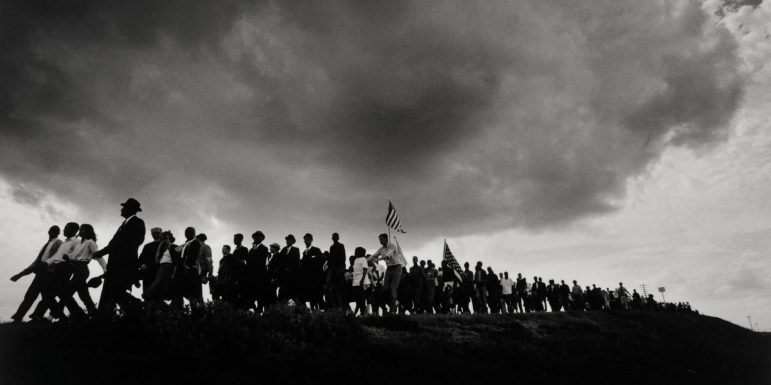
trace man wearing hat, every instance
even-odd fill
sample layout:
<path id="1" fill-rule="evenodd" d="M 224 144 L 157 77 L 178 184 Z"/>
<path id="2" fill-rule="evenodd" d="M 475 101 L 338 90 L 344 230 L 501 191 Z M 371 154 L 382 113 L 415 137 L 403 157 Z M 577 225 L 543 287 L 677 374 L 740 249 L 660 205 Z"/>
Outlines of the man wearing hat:
<path id="1" fill-rule="evenodd" d="M 300 284 L 301 289 L 300 298 L 300 303 L 310 302 L 310 309 L 319 309 L 323 305 L 323 291 L 325 278 L 323 269 L 323 265 L 325 261 L 321 250 L 317 247 L 312 245 L 313 239 L 312 234 L 308 233 L 303 238 L 306 247 L 302 254 L 302 258 L 300 264 Z"/>
<path id="2" fill-rule="evenodd" d="M 278 264 L 278 279 L 279 287 L 278 300 L 284 302 L 292 299 L 297 303 L 297 290 L 299 275 L 300 252 L 298 248 L 293 246 L 296 241 L 294 235 L 290 234 L 285 237 L 286 245 L 280 252 Z"/>
<path id="3" fill-rule="evenodd" d="M 101 316 L 111 316 L 116 302 L 126 312 L 132 311 L 131 304 L 137 301 L 130 293 L 131 285 L 136 281 L 138 266 L 138 248 L 144 241 L 146 231 L 144 221 L 135 215 L 142 210 L 138 201 L 131 197 L 122 205 L 121 214 L 125 219 L 106 247 L 94 253 L 93 258 L 98 258 L 109 254 L 103 289 L 100 298 L 98 311 Z"/>
<path id="4" fill-rule="evenodd" d="M 159 261 L 160 256 L 157 256 L 161 241 L 162 229 L 158 227 L 154 227 L 150 231 L 153 241 L 146 244 L 143 248 L 139 256 L 139 262 L 140 266 L 139 270 L 139 274 L 142 280 L 143 296 L 146 295 L 150 285 L 154 282 L 156 274 L 157 274 Z"/>

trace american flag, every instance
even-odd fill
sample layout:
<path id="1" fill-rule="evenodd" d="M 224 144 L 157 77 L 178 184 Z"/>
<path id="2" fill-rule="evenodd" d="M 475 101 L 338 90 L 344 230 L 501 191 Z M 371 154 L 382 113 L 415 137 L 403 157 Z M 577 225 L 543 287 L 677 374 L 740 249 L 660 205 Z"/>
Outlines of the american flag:
<path id="1" fill-rule="evenodd" d="M 445 239 L 444 243 L 444 247 L 443 260 L 447 262 L 447 264 L 454 270 L 455 274 L 459 281 L 462 281 L 462 270 L 457 260 L 453 254 L 450 250 Z"/>
<path id="2" fill-rule="evenodd" d="M 400 220 L 393 205 L 389 199 L 389 205 L 387 214 L 386 218 L 386 222 L 387 226 L 401 233 L 407 233 L 401 226 Z"/>

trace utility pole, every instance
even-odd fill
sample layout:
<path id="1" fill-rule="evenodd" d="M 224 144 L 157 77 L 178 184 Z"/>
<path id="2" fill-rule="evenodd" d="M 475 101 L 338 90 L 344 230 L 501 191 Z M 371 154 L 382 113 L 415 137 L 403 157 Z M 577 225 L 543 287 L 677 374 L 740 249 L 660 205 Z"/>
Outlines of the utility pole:
<path id="1" fill-rule="evenodd" d="M 748 315 L 747 318 L 750 326 L 750 330 L 753 331 L 754 331 L 750 315 Z"/>
<path id="2" fill-rule="evenodd" d="M 647 299 L 648 295 L 647 294 L 646 288 L 646 284 L 641 284 L 641 290 L 643 294 L 643 298 Z"/>

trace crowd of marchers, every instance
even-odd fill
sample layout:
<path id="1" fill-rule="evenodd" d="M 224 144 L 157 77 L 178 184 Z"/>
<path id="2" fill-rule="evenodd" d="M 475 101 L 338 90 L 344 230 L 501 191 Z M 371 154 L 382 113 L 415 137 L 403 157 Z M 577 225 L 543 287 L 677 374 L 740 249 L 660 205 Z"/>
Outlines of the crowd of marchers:
<path id="1" fill-rule="evenodd" d="M 503 313 L 553 311 L 627 310 L 667 310 L 691 312 L 690 304 L 658 304 L 651 295 L 640 296 L 634 288 L 631 293 L 621 282 L 615 289 L 600 288 L 595 285 L 582 287 L 574 280 L 571 285 L 535 277 L 530 282 L 520 274 L 512 279 L 506 271 L 498 274 L 478 261 L 472 271 L 467 261 L 462 269 L 453 256 L 445 256 L 438 267 L 432 262 L 413 257 L 409 267 L 398 245 L 391 243 L 388 234 L 379 234 L 380 246 L 374 254 L 367 254 L 363 247 L 356 247 L 349 257 L 337 233 L 332 234 L 327 252 L 315 246 L 312 233 L 303 235 L 303 248 L 297 247 L 294 235 L 287 235 L 283 246 L 276 243 L 265 245 L 265 235 L 260 230 L 252 233 L 250 247 L 245 246 L 243 234 L 234 234 L 232 246 L 224 244 L 218 266 L 215 272 L 211 247 L 207 243 L 207 236 L 188 226 L 184 233 L 184 239 L 178 242 L 173 233 L 154 226 L 150 231 L 152 239 L 139 250 L 145 239 L 145 222 L 137 216 L 141 209 L 139 202 L 132 198 L 122 204 L 121 214 L 125 219 L 106 246 L 99 249 L 94 228 L 88 224 L 66 223 L 62 235 L 59 226 L 49 228 L 48 237 L 31 265 L 11 278 L 14 282 L 27 275 L 35 275 L 17 311 L 11 318 L 20 323 L 36 301 L 41 298 L 30 317 L 34 321 L 45 321 L 47 312 L 52 319 L 71 320 L 113 317 L 118 306 L 127 314 L 182 309 L 186 302 L 194 312 L 204 304 L 203 293 L 207 285 L 214 301 L 222 301 L 245 311 L 260 313 L 270 306 L 280 303 L 322 310 L 337 309 L 363 315 L 393 313 Z M 89 262 L 97 261 L 104 274 L 89 280 Z M 98 307 L 91 297 L 89 289 L 100 286 L 104 282 Z M 131 294 L 131 286 L 141 287 L 141 300 Z M 86 310 L 74 299 L 76 293 Z"/>

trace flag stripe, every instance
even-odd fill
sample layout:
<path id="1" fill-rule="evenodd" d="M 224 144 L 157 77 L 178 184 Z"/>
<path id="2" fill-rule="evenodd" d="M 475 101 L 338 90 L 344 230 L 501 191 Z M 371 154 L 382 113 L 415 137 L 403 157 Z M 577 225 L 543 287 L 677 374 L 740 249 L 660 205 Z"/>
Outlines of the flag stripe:
<path id="1" fill-rule="evenodd" d="M 389 200 L 389 205 L 387 214 L 386 219 L 386 225 L 391 228 L 396 230 L 398 232 L 402 233 L 406 233 L 401 226 L 401 223 L 397 213 L 391 202 Z"/>

